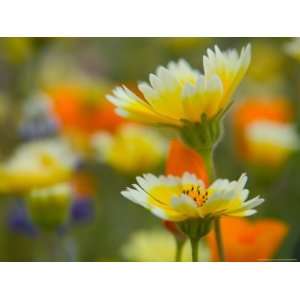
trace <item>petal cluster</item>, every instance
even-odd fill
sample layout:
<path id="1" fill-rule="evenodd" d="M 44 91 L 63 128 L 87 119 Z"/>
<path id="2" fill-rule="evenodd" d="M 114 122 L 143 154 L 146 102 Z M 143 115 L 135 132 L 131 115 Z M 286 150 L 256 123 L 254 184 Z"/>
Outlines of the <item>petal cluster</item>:
<path id="1" fill-rule="evenodd" d="M 183 125 L 184 121 L 199 122 L 202 114 L 206 114 L 210 118 L 225 110 L 229 103 L 232 95 L 234 91 L 244 76 L 250 63 L 251 52 L 250 45 L 242 49 L 240 54 L 235 50 L 230 50 L 223 53 L 216 45 L 213 51 L 208 48 L 207 53 L 203 58 L 203 64 L 204 72 L 203 74 L 193 69 L 186 61 L 182 59 L 177 62 L 171 62 L 165 67 L 159 66 L 154 74 L 150 74 L 149 79 L 149 83 L 143 82 L 138 85 L 139 89 L 145 98 L 139 97 L 131 91 L 125 86 L 115 88 L 112 95 L 107 97 L 117 108 L 117 113 L 122 116 L 136 121 L 153 124 L 164 124 L 179 127 Z"/>
<path id="2" fill-rule="evenodd" d="M 121 192 L 124 197 L 144 207 L 149 210 L 155 215 L 163 219 L 173 221 L 182 221 L 192 218 L 203 218 L 207 216 L 215 217 L 223 215 L 232 216 L 248 216 L 256 213 L 255 207 L 261 204 L 264 200 L 259 196 L 247 201 L 249 191 L 244 188 L 247 181 L 247 177 L 244 173 L 237 181 L 229 181 L 226 179 L 218 179 L 206 189 L 203 182 L 194 175 L 186 172 L 182 177 L 168 176 L 162 176 L 157 177 L 151 174 L 147 174 L 141 177 L 137 177 L 137 183 Z"/>
<path id="3" fill-rule="evenodd" d="M 115 134 L 103 133 L 99 133 L 93 137 L 93 144 L 96 151 L 99 155 L 100 159 L 118 171 L 128 174 L 148 171 L 158 166 L 162 161 L 166 153 L 167 143 L 165 138 L 157 132 L 149 128 L 146 128 L 142 126 L 131 124 L 121 126 Z"/>

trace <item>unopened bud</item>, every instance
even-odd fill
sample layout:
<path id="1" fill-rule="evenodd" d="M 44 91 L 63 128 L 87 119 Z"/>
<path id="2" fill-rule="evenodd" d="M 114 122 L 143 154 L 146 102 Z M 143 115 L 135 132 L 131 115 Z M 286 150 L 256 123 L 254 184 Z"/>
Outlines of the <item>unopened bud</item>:
<path id="1" fill-rule="evenodd" d="M 33 223 L 40 227 L 41 229 L 49 231 L 50 230 L 54 230 L 63 225 L 68 221 L 70 213 L 70 209 L 72 194 L 71 188 L 69 184 L 59 184 L 54 186 L 45 188 L 34 189 L 28 194 L 26 198 L 28 211 Z"/>

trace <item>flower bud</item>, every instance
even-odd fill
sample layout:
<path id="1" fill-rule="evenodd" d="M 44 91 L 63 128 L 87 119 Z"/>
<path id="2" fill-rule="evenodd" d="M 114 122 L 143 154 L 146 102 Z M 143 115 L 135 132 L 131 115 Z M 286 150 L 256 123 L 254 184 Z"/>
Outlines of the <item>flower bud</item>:
<path id="1" fill-rule="evenodd" d="M 33 223 L 40 227 L 42 230 L 49 231 L 54 230 L 63 225 L 68 221 L 70 213 L 70 209 L 72 193 L 70 185 L 66 184 L 60 184 L 45 188 L 34 189 L 28 194 L 26 198 L 28 211 Z"/>

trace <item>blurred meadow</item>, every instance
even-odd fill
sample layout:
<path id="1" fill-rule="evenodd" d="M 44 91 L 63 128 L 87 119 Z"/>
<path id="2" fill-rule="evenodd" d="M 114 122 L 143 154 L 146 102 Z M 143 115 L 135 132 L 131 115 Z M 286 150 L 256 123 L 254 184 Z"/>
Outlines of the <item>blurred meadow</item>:
<path id="1" fill-rule="evenodd" d="M 0 261 L 173 261 L 175 248 L 173 238 L 158 219 L 146 210 L 122 197 L 120 192 L 135 181 L 135 177 L 145 173 L 166 174 L 171 144 L 175 147 L 177 132 L 169 128 L 145 125 L 128 120 L 116 114 L 114 106 L 105 98 L 117 86 L 124 85 L 139 95 L 137 83 L 147 81 L 150 73 L 154 73 L 157 67 L 182 58 L 202 72 L 202 58 L 207 49 L 218 45 L 221 50 L 234 48 L 239 50 L 250 42 L 252 49 L 252 57 L 249 69 L 233 97 L 234 102 L 224 120 L 223 137 L 215 152 L 217 177 L 235 180 L 245 171 L 249 178 L 247 187 L 252 195 L 259 195 L 266 200 L 258 209 L 258 213 L 246 220 L 242 219 L 221 221 L 228 260 L 252 261 L 275 259 L 300 261 L 300 152 L 300 41 L 290 38 L 0 38 L 0 201 Z M 208 261 L 217 260 L 211 235 L 201 242 L 199 260 Z M 189 261 L 190 250 L 186 249 L 182 260 Z"/>

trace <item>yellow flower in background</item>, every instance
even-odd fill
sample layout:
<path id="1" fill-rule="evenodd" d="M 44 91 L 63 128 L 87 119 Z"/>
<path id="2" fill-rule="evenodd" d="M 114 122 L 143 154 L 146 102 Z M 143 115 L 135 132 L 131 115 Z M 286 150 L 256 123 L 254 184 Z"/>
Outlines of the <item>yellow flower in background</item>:
<path id="1" fill-rule="evenodd" d="M 119 128 L 115 134 L 103 133 L 96 134 L 93 138 L 93 144 L 96 151 L 99 155 L 99 159 L 110 165 L 112 167 L 124 173 L 135 173 L 150 170 L 158 166 L 162 161 L 165 156 L 167 148 L 167 144 L 165 139 L 160 134 L 153 130 L 138 125 L 128 124 Z"/>
<path id="2" fill-rule="evenodd" d="M 294 38 L 289 42 L 284 45 L 284 49 L 287 54 L 296 59 L 299 61 L 300 61 L 300 38 Z"/>
<path id="3" fill-rule="evenodd" d="M 124 86 L 115 88 L 112 95 L 107 97 L 117 108 L 117 113 L 122 116 L 140 122 L 154 124 L 162 124 L 180 127 L 184 126 L 184 121 L 199 122 L 204 113 L 209 119 L 225 111 L 231 101 L 231 96 L 244 76 L 248 68 L 250 61 L 251 53 L 250 44 L 247 47 L 243 48 L 240 54 L 235 50 L 230 50 L 222 53 L 216 45 L 214 51 L 208 49 L 207 54 L 203 59 L 204 75 L 193 69 L 186 61 L 182 59 L 177 62 L 171 62 L 165 67 L 159 66 L 155 74 L 150 74 L 149 78 L 150 84 L 143 82 L 138 85 L 139 90 L 142 92 L 145 99 L 139 97 Z"/>
<path id="4" fill-rule="evenodd" d="M 174 261 L 175 251 L 175 242 L 174 237 L 167 232 L 162 230 L 154 229 L 152 230 L 141 230 L 137 232 L 132 235 L 127 243 L 122 247 L 121 251 L 124 258 L 131 261 L 144 262 L 170 262 Z M 199 249 L 199 261 L 210 261 L 210 252 L 208 247 L 202 242 L 200 242 Z M 183 248 L 181 260 L 185 262 L 191 261 L 192 257 L 191 252 L 191 247 L 189 242 L 186 242 Z"/>
<path id="5" fill-rule="evenodd" d="M 287 159 L 291 153 L 298 149 L 299 149 L 300 143 L 298 135 L 296 129 L 293 125 L 268 121 L 258 121 L 254 122 L 247 127 L 245 131 L 245 139 L 248 146 L 248 156 L 253 162 L 263 164 L 274 166 L 282 165 Z"/>
<path id="6" fill-rule="evenodd" d="M 30 189 L 38 187 L 42 187 L 51 185 L 68 180 L 72 173 L 73 168 L 76 162 L 76 158 L 69 147 L 69 145 L 62 140 L 56 139 L 48 139 L 24 144 L 17 148 L 11 157 L 7 161 L 0 164 L 0 175 L 1 179 L 0 186 L 0 192 L 10 193 L 11 192 L 23 192 Z"/>
<path id="7" fill-rule="evenodd" d="M 255 207 L 261 204 L 264 200 L 258 196 L 250 200 L 246 201 L 250 192 L 244 188 L 247 181 L 247 177 L 244 173 L 237 181 L 229 181 L 226 179 L 218 179 L 206 188 L 203 182 L 195 177 L 196 176 L 186 172 L 182 177 L 168 176 L 162 176 L 157 177 L 151 174 L 146 174 L 142 177 L 137 177 L 137 184 L 120 193 L 126 198 L 150 210 L 153 214 L 162 219 L 178 222 L 190 219 L 196 219 L 208 217 L 218 217 L 223 215 L 230 216 L 248 216 L 256 213 Z"/>

